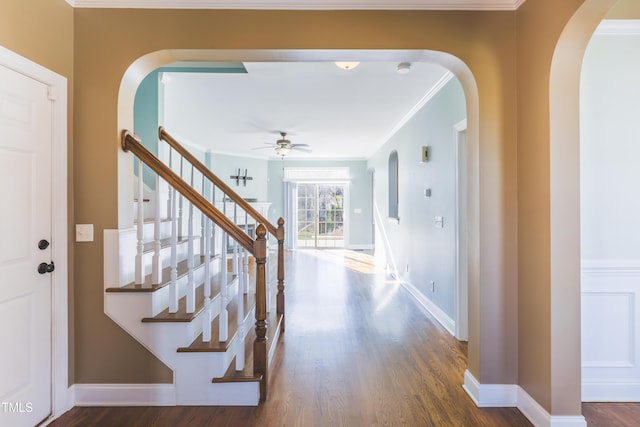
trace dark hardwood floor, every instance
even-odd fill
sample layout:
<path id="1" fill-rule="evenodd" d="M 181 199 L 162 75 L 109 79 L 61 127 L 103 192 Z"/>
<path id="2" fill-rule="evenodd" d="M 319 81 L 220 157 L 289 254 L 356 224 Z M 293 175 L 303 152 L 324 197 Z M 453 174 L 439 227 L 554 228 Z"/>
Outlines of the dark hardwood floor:
<path id="1" fill-rule="evenodd" d="M 52 427 L 71 426 L 320 426 L 531 426 L 526 418 L 515 408 L 477 408 L 462 388 L 467 352 L 466 345 L 456 340 L 420 308 L 398 284 L 385 279 L 384 273 L 375 270 L 372 257 L 363 252 L 307 250 L 293 253 L 287 261 L 287 328 L 274 359 L 268 401 L 258 407 L 166 407 L 74 408 L 52 423 Z M 629 418 L 611 418 L 612 411 L 607 404 L 584 404 L 584 411 L 590 426 L 635 425 L 624 422 L 640 419 L 637 406 L 623 407 Z"/>

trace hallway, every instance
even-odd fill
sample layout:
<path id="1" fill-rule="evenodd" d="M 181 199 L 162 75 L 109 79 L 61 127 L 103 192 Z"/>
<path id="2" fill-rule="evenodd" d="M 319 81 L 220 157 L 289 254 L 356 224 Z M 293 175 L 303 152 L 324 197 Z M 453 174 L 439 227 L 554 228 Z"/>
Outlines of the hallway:
<path id="1" fill-rule="evenodd" d="M 50 425 L 55 427 L 66 426 L 318 426 L 525 426 L 531 425 L 517 409 L 477 409 L 461 387 L 466 361 L 466 344 L 459 343 L 419 307 L 398 284 L 385 278 L 384 272 L 375 269 L 372 256 L 365 253 L 343 250 L 300 250 L 290 255 L 287 262 L 287 328 L 273 361 L 268 401 L 258 408 L 238 407 L 192 407 L 75 408 Z"/>

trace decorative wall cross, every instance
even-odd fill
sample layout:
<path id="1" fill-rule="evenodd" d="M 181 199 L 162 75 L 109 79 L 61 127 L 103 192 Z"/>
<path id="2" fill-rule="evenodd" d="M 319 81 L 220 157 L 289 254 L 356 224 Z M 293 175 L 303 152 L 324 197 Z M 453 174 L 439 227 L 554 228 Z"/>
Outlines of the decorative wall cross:
<path id="1" fill-rule="evenodd" d="M 238 170 L 237 175 L 233 176 L 230 176 L 230 178 L 235 180 L 236 181 L 236 185 L 239 186 L 241 180 L 243 181 L 243 185 L 246 186 L 246 184 L 247 180 L 251 180 L 254 178 L 247 176 L 248 172 L 246 168 L 245 171 L 244 175 L 241 175 L 241 170 L 239 167 Z"/>

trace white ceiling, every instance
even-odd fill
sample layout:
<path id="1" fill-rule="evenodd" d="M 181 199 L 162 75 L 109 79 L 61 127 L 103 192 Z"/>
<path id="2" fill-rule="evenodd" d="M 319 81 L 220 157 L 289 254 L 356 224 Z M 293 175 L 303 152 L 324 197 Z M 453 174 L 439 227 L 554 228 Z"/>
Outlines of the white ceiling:
<path id="1" fill-rule="evenodd" d="M 97 8 L 156 8 L 179 9 L 277 9 L 299 10 L 515 10 L 526 0 L 370 0 L 254 0 L 250 1 L 234 0 L 65 0 L 74 7 Z"/>
<path id="2" fill-rule="evenodd" d="M 255 157 L 277 157 L 273 149 L 266 146 L 280 138 L 279 131 L 287 132 L 292 143 L 309 144 L 314 152 L 310 154 L 293 151 L 287 158 L 319 159 L 342 158 L 364 159 L 370 156 L 452 76 L 447 70 L 438 65 L 422 62 L 414 63 L 408 74 L 397 74 L 397 62 L 365 62 L 351 70 L 343 70 L 328 62 L 256 62 L 244 63 L 247 73 L 164 73 L 164 125 L 167 131 L 182 142 L 208 151 Z"/>

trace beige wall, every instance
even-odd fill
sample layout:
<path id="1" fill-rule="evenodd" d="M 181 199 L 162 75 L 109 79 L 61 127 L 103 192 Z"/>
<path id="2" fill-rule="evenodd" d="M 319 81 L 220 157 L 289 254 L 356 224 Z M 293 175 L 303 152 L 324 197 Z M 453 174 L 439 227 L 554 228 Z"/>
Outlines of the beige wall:
<path id="1" fill-rule="evenodd" d="M 72 123 L 73 89 L 73 8 L 63 1 L 39 0 L 24 1 L 20 0 L 4 0 L 0 6 L 0 46 L 10 50 L 63 76 L 68 79 L 68 145 L 69 149 L 68 154 L 68 197 L 69 231 L 73 222 L 73 169 L 72 165 L 73 151 Z M 68 271 L 70 283 L 69 300 L 73 298 L 72 290 L 73 276 L 73 245 L 69 244 L 69 267 Z M 69 321 L 69 349 L 70 367 L 73 366 L 74 343 L 73 338 L 73 322 Z M 73 320 L 73 305 L 70 300 L 69 309 L 69 317 Z M 69 381 L 73 382 L 73 369 L 69 369 Z M 73 238 L 70 231 L 69 239 Z"/>
<path id="2" fill-rule="evenodd" d="M 348 12 L 112 10 L 78 9 L 75 13 L 75 70 L 76 80 L 75 139 L 84 142 L 76 147 L 76 221 L 96 224 L 97 237 L 103 229 L 117 227 L 116 163 L 118 150 L 116 112 L 119 84 L 128 66 L 143 55 L 163 49 L 428 49 L 447 51 L 462 59 L 471 69 L 476 79 L 480 96 L 480 116 L 481 164 L 479 185 L 484 196 L 480 199 L 480 277 L 482 289 L 474 293 L 482 299 L 481 310 L 477 310 L 476 334 L 470 342 L 470 370 L 484 383 L 513 383 L 517 382 L 515 309 L 516 297 L 515 239 L 516 209 L 515 186 L 515 101 L 514 14 L 502 12 L 476 13 L 450 12 Z M 140 368 L 155 362 L 102 314 L 101 268 L 95 268 L 102 252 L 102 238 L 76 255 L 76 283 L 76 301 L 83 300 L 83 309 L 77 308 L 76 339 L 81 345 L 76 346 L 76 381 L 81 382 L 140 381 Z M 157 367 L 146 371 L 152 381 L 167 381 L 166 373 Z M 286 21 L 284 27 L 273 24 Z"/>
<path id="3" fill-rule="evenodd" d="M 96 242 L 76 245 L 70 272 L 75 331 L 70 340 L 75 340 L 71 369 L 78 383 L 171 382 L 171 372 L 103 314 L 102 253 L 102 229 L 117 228 L 118 91 L 126 68 L 142 55 L 163 49 L 431 49 L 451 53 L 466 63 L 476 79 L 479 108 L 477 117 L 469 117 L 470 136 L 475 132 L 480 145 L 475 148 L 478 171 L 477 182 L 471 183 L 478 205 L 471 256 L 479 280 L 470 287 L 469 370 L 484 384 L 519 384 L 552 414 L 579 414 L 579 317 L 570 298 L 576 287 L 573 283 L 566 294 L 555 292 L 552 249 L 553 195 L 554 190 L 549 97 L 552 57 L 562 30 L 583 2 L 593 7 L 592 14 L 604 13 L 613 0 L 529 0 L 516 12 L 345 12 L 112 10 L 72 9 L 62 0 L 9 1 L 0 8 L 0 44 L 73 79 L 73 114 L 69 115 L 74 143 L 71 148 L 73 190 L 69 199 L 75 202 L 71 223 L 95 223 Z M 565 329 L 553 316 L 565 303 L 571 307 Z M 635 4 L 635 0 L 624 0 L 611 13 L 623 18 Z M 562 336 L 577 336 L 567 349 L 554 345 Z M 568 366 L 567 377 L 558 371 Z"/>

